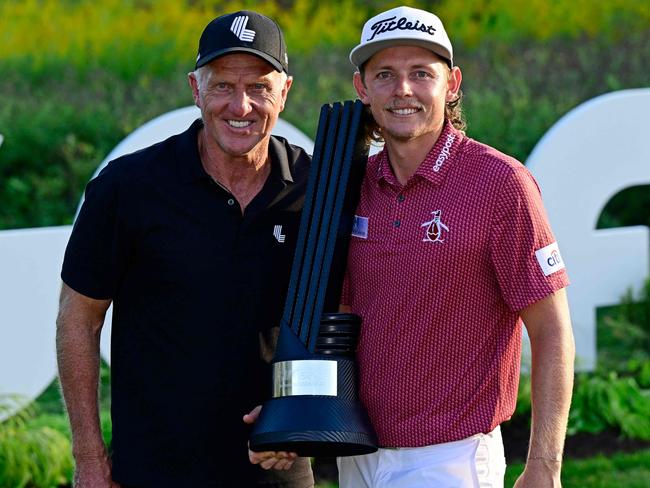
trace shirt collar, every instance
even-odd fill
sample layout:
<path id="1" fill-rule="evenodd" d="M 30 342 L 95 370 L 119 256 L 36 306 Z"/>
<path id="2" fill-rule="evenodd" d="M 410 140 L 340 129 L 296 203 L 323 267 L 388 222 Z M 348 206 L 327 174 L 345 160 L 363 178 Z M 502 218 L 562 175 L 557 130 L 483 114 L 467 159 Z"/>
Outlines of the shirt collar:
<path id="1" fill-rule="evenodd" d="M 271 176 L 282 180 L 287 183 L 293 183 L 294 180 L 284 144 L 286 141 L 282 138 L 281 138 L 272 135 L 269 144 L 269 154 L 271 161 Z"/>
<path id="2" fill-rule="evenodd" d="M 198 134 L 203 126 L 203 121 L 199 118 L 193 122 L 189 128 L 178 136 L 179 140 L 176 149 L 177 167 L 180 181 L 186 183 L 205 178 L 209 178 L 209 176 L 205 171 L 201 162 L 198 147 Z"/>
<path id="3" fill-rule="evenodd" d="M 460 144 L 464 137 L 464 133 L 454 128 L 452 124 L 447 121 L 444 126 L 442 131 L 436 142 L 418 168 L 413 176 L 414 177 L 418 176 L 431 182 L 435 185 L 441 184 L 448 170 L 458 158 Z M 388 152 L 385 147 L 377 156 L 377 172 L 376 176 L 377 180 L 383 179 L 390 184 L 397 185 L 397 180 L 390 166 Z"/>
<path id="4" fill-rule="evenodd" d="M 179 135 L 179 142 L 177 146 L 177 156 L 180 181 L 186 182 L 190 182 L 201 179 L 210 178 L 203 167 L 200 157 L 198 146 L 198 133 L 203 127 L 203 121 L 197 118 L 187 130 Z M 271 171 L 270 178 L 278 179 L 287 183 L 293 183 L 293 178 L 286 150 L 284 150 L 284 139 L 273 136 L 271 136 L 269 147 L 269 154 L 271 162 Z"/>

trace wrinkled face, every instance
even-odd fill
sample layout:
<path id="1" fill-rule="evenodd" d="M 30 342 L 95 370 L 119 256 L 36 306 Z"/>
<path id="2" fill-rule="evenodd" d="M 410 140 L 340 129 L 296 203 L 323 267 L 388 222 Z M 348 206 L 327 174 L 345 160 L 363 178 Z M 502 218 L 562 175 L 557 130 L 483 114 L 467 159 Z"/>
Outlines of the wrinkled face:
<path id="1" fill-rule="evenodd" d="M 424 48 L 412 46 L 398 46 L 384 49 L 375 54 L 365 65 L 363 79 L 359 73 L 355 73 L 354 84 L 362 102 L 369 105 L 376 121 L 382 129 L 382 135 L 387 142 L 396 141 L 408 141 L 421 138 L 435 141 L 444 124 L 445 103 L 456 98 L 460 85 L 460 72 L 457 67 L 450 70 L 444 61 L 432 52 Z"/>
<path id="2" fill-rule="evenodd" d="M 193 72 L 189 76 L 189 82 L 192 87 L 195 103 L 200 108 L 209 146 L 231 157 L 245 156 L 257 152 L 266 154 L 267 147 L 271 131 L 284 107 L 292 81 L 286 74 L 275 71 L 271 65 L 257 56 L 247 54 L 235 53 L 219 57 L 202 69 L 199 79 Z"/>

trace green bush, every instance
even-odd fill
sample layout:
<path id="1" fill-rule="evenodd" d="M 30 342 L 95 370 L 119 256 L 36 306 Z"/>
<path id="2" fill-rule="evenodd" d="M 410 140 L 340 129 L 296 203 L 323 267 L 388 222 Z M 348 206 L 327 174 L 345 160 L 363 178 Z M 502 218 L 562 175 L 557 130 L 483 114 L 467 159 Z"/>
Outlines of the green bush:
<path id="1" fill-rule="evenodd" d="M 11 0 L 0 3 L 0 132 L 6 137 L 0 153 L 0 229 L 70 223 L 85 182 L 105 155 L 122 139 L 141 124 L 162 113 L 193 103 L 185 76 L 192 66 L 198 34 L 208 20 L 220 13 L 242 7 L 252 7 L 277 18 L 286 32 L 294 84 L 283 117 L 313 138 L 321 103 L 356 97 L 351 85 L 352 68 L 347 59 L 349 50 L 356 42 L 364 19 L 395 2 L 295 0 L 291 2 L 214 1 L 137 1 L 109 0 L 105 2 L 43 0 L 26 2 Z M 650 30 L 647 26 L 648 7 L 642 2 L 621 0 L 576 14 L 570 1 L 547 2 L 474 0 L 462 3 L 448 1 L 406 2 L 412 5 L 435 9 L 445 20 L 455 45 L 456 59 L 464 73 L 465 107 L 469 122 L 468 134 L 524 161 L 544 132 L 569 110 L 589 99 L 612 90 L 649 85 L 646 68 L 650 63 Z M 601 225 L 650 224 L 650 192 L 644 187 L 619 199 L 603 214 Z"/>
<path id="2" fill-rule="evenodd" d="M 636 296 L 630 289 L 625 295 L 618 306 L 602 308 L 598 312 L 597 343 L 599 369 L 606 371 L 617 371 L 638 372 L 643 387 L 648 387 L 643 371 L 650 358 L 650 277 Z"/>
<path id="3" fill-rule="evenodd" d="M 42 80 L 31 85 L 20 85 L 18 72 L 0 80 L 0 97 L 5 100 L 0 106 L 0 131 L 6 138 L 0 150 L 0 199 L 0 228 L 16 228 L 65 224 L 71 222 L 85 184 L 103 159 L 118 142 L 143 123 L 160 114 L 192 102 L 191 94 L 182 75 L 173 80 L 150 79 L 146 74 L 136 83 L 128 83 L 107 72 L 90 72 L 87 79 L 81 82 L 73 76 L 64 76 L 58 79 Z"/>
<path id="4" fill-rule="evenodd" d="M 48 424 L 54 419 L 48 418 L 32 423 L 34 413 L 32 409 L 26 409 L 11 417 L 0 424 L 0 486 L 16 488 L 30 487 L 41 488 L 54 488 L 71 480 L 73 467 L 69 441 L 67 436 Z M 0 413 L 13 406 L 11 400 L 4 398 L 0 398 Z M 59 428 L 63 428 L 63 423 L 59 420 Z"/>
<path id="5" fill-rule="evenodd" d="M 635 439 L 650 440 L 650 390 L 642 390 L 634 377 L 620 377 L 616 372 L 612 372 L 607 375 L 578 375 L 571 408 L 568 431 L 569 435 L 579 432 L 598 433 L 611 428 L 617 429 L 626 437 Z"/>
<path id="6" fill-rule="evenodd" d="M 489 39 L 509 44 L 525 40 L 544 42 L 557 38 L 576 39 L 583 37 L 619 41 L 647 28 L 650 18 L 650 5 L 636 0 L 610 0 L 594 6 L 592 0 L 464 0 L 394 1 L 334 0 L 327 2 L 312 0 L 271 1 L 235 0 L 106 0 L 99 2 L 84 0 L 5 0 L 0 5 L 0 61 L 28 60 L 32 72 L 47 73 L 53 62 L 67 61 L 70 66 L 81 71 L 102 67 L 131 80 L 143 71 L 163 76 L 183 60 L 191 60 L 196 49 L 197 34 L 209 20 L 217 15 L 242 8 L 252 8 L 275 18 L 284 29 L 290 53 L 302 54 L 334 47 L 348 49 L 358 41 L 362 24 L 368 17 L 388 8 L 403 4 L 433 10 L 443 19 L 453 40 L 474 48 Z"/>
<path id="7" fill-rule="evenodd" d="M 619 431 L 626 437 L 635 439 L 650 440 L 650 279 L 648 279 L 637 297 L 630 291 L 624 296 L 620 305 L 608 309 L 599 315 L 598 334 L 598 370 L 594 372 L 577 375 L 569 421 L 569 434 L 580 432 L 596 433 L 613 428 Z"/>
<path id="8" fill-rule="evenodd" d="M 562 488 L 610 488 L 614 487 L 637 488 L 647 488 L 650 484 L 650 450 L 646 449 L 631 453 L 619 453 L 606 457 L 602 455 L 587 459 L 565 459 L 562 466 Z M 524 468 L 523 463 L 515 463 L 507 467 L 505 482 L 505 487 L 511 487 Z"/>
<path id="9" fill-rule="evenodd" d="M 576 374 L 567 435 L 586 433 L 597 434 L 611 429 L 630 439 L 650 440 L 650 277 L 636 296 L 630 291 L 623 297 L 620 304 L 601 312 L 598 317 L 598 367 L 596 372 Z M 520 380 L 516 410 L 513 416 L 512 425 L 521 428 L 530 427 L 531 403 L 531 390 L 530 375 L 523 373 Z"/>

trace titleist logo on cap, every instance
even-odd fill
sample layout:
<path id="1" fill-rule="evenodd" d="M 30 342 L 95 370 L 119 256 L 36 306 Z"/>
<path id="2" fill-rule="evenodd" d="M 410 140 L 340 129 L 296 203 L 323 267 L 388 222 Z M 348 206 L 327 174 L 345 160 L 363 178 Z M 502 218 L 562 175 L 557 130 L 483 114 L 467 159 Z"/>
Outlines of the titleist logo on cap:
<path id="1" fill-rule="evenodd" d="M 415 46 L 429 50 L 441 57 L 452 67 L 453 63 L 453 49 L 441 20 L 434 14 L 424 10 L 401 6 L 381 13 L 368 20 L 364 25 L 360 39 L 360 43 L 350 52 L 350 59 L 353 65 L 360 67 L 379 51 L 394 46 Z"/>
<path id="2" fill-rule="evenodd" d="M 396 15 L 385 19 L 381 19 L 369 27 L 372 31 L 372 36 L 365 40 L 368 41 L 372 41 L 377 35 L 396 30 L 411 30 L 418 31 L 432 35 L 435 35 L 436 30 L 433 26 L 420 23 L 418 19 L 414 23 L 410 21 L 405 17 L 401 17 L 399 20 L 395 21 Z"/>

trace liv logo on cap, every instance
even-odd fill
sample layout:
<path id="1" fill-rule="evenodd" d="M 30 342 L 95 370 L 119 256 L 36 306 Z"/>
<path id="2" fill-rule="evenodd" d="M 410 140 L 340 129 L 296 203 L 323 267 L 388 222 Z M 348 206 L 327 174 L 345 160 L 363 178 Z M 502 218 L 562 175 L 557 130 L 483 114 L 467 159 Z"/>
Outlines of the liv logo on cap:
<path id="1" fill-rule="evenodd" d="M 232 53 L 241 53 L 255 55 L 265 60 L 278 72 L 288 72 L 288 61 L 284 37 L 280 28 L 276 22 L 269 18 L 254 11 L 242 10 L 215 18 L 206 26 L 200 38 L 197 58 L 195 69 L 202 67 L 221 56 Z"/>
<path id="2" fill-rule="evenodd" d="M 239 16 L 234 19 L 230 29 L 240 40 L 250 42 L 254 41 L 255 35 L 255 31 L 246 29 L 249 18 L 248 16 Z"/>

